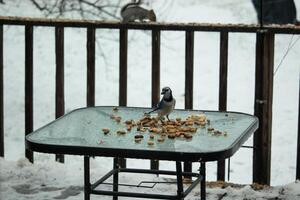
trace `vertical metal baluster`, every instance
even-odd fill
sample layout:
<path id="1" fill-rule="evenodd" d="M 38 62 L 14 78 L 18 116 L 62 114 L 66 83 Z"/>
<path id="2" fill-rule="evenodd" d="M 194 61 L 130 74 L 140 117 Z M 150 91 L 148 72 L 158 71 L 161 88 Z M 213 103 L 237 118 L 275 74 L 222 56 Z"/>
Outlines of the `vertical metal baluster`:
<path id="1" fill-rule="evenodd" d="M 25 28 L 25 136 L 33 131 L 33 26 L 30 25 L 26 25 Z M 33 162 L 33 152 L 30 150 L 26 148 L 25 151 L 25 155 L 27 159 L 31 162 Z"/>
<path id="2" fill-rule="evenodd" d="M 95 106 L 95 28 L 91 27 L 87 29 L 87 73 L 87 106 L 90 107 Z"/>
<path id="3" fill-rule="evenodd" d="M 119 173 L 118 171 L 116 172 L 113 174 L 113 190 L 114 192 L 118 192 L 119 177 Z M 118 158 L 114 158 L 113 163 L 113 169 L 117 169 L 118 170 L 119 168 L 119 160 Z M 118 196 L 114 195 L 116 196 L 113 196 L 113 200 L 118 200 Z"/>
<path id="4" fill-rule="evenodd" d="M 153 30 L 152 33 L 152 103 L 152 107 L 155 107 L 159 101 L 160 95 L 160 30 Z M 159 161 L 157 160 L 151 160 L 151 164 L 150 168 L 153 169 L 159 169 Z"/>
<path id="5" fill-rule="evenodd" d="M 264 8 L 263 10 L 264 3 L 263 5 L 263 0 L 260 0 L 260 12 L 259 10 L 260 14 L 260 19 L 259 20 L 260 24 L 260 28 L 263 28 L 264 16 L 263 17 Z"/>
<path id="6" fill-rule="evenodd" d="M 90 180 L 90 157 L 88 156 L 84 156 L 84 200 L 90 200 L 91 187 Z"/>
<path id="7" fill-rule="evenodd" d="M 64 95 L 64 27 L 55 27 L 55 45 L 56 51 L 55 49 L 56 57 L 56 105 L 56 118 L 58 118 L 63 115 L 64 115 L 65 110 Z M 57 153 L 56 157 L 56 161 L 63 163 L 64 161 L 64 155 L 58 155 Z"/>
<path id="8" fill-rule="evenodd" d="M 183 186 L 182 173 L 182 169 L 181 162 L 177 161 L 176 162 L 177 181 L 177 196 L 178 198 L 176 199 L 183 200 Z"/>
<path id="9" fill-rule="evenodd" d="M 296 179 L 299 180 L 300 180 L 300 75 L 299 78 L 299 95 L 298 99 L 299 97 L 298 110 L 298 134 L 297 149 L 297 156 L 296 171 Z"/>
<path id="10" fill-rule="evenodd" d="M 230 177 L 230 167 L 231 165 L 230 158 L 228 159 L 228 163 L 227 176 L 227 180 L 229 183 Z"/>
<path id="11" fill-rule="evenodd" d="M 0 24 L 0 157 L 4 157 L 4 102 L 4 97 L 3 86 L 4 82 L 3 69 L 4 68 L 3 63 L 3 24 Z"/>
<path id="12" fill-rule="evenodd" d="M 227 109 L 227 84 L 228 64 L 228 32 L 221 32 L 220 35 L 220 60 L 219 65 L 220 63 L 219 74 L 219 111 L 226 111 Z M 223 160 L 219 160 L 217 163 L 217 180 L 225 181 L 225 159 Z"/>
<path id="13" fill-rule="evenodd" d="M 186 31 L 185 54 L 185 109 L 193 109 L 193 82 L 194 62 L 194 31 Z M 191 172 L 192 170 L 192 163 L 190 162 L 184 162 L 184 172 Z M 189 176 L 184 176 L 187 178 L 192 178 Z"/>
<path id="14" fill-rule="evenodd" d="M 201 200 L 205 200 L 206 198 L 206 163 L 204 162 L 200 162 L 200 176 L 202 177 L 201 181 L 200 186 L 201 191 L 200 192 Z"/>
<path id="15" fill-rule="evenodd" d="M 127 104 L 127 66 L 128 46 L 128 30 L 126 29 L 120 29 L 120 57 L 119 62 L 120 60 L 119 67 L 120 65 L 119 76 L 119 105 L 122 106 L 126 106 Z M 126 167 L 126 159 L 122 158 L 119 159 L 120 163 L 119 162 L 120 167 Z"/>

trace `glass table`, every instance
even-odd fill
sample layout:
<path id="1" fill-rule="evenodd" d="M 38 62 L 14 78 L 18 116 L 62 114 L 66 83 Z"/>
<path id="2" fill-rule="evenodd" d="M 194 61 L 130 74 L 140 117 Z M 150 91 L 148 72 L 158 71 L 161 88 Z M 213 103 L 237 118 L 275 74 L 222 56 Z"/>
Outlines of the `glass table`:
<path id="1" fill-rule="evenodd" d="M 163 140 L 157 140 L 163 133 L 149 133 L 149 131 L 137 128 L 142 126 L 137 125 L 129 131 L 127 129 L 126 121 L 134 120 L 135 122 L 144 117 L 144 113 L 149 112 L 150 108 L 120 107 L 116 108 L 109 106 L 94 107 L 77 109 L 61 117 L 26 136 L 26 148 L 39 152 L 61 154 L 84 155 L 84 179 L 85 200 L 90 199 L 90 194 L 105 195 L 111 195 L 115 200 L 119 196 L 164 199 L 183 199 L 200 181 L 200 190 L 201 199 L 205 199 L 205 162 L 221 160 L 232 156 L 252 134 L 258 127 L 258 119 L 254 116 L 247 114 L 235 112 L 202 111 L 192 110 L 174 110 L 170 116 L 174 122 L 183 120 L 190 116 L 205 116 L 206 123 L 199 125 L 193 124 L 194 133 L 189 134 L 192 138 L 186 139 L 183 135 L 175 138 L 166 136 Z M 122 172 L 131 173 L 164 174 L 177 176 L 177 195 L 151 194 L 118 191 L 118 174 Z M 154 159 L 155 160 L 167 160 L 176 162 L 176 171 L 160 170 L 154 170 L 123 168 L 118 165 L 118 158 Z M 90 183 L 90 171 L 89 160 L 91 156 L 95 156 L 114 157 L 113 169 L 107 174 L 93 184 Z M 182 172 L 181 162 L 200 162 L 200 173 Z M 96 188 L 111 176 L 113 176 L 113 191 L 96 190 Z M 183 185 L 182 176 L 196 177 L 196 180 L 183 192 Z M 109 133 L 103 134 L 103 128 L 109 129 Z M 143 139 L 136 140 L 137 135 L 142 135 Z M 115 117 L 119 117 L 119 123 Z M 166 123 L 163 121 L 157 123 Z"/>

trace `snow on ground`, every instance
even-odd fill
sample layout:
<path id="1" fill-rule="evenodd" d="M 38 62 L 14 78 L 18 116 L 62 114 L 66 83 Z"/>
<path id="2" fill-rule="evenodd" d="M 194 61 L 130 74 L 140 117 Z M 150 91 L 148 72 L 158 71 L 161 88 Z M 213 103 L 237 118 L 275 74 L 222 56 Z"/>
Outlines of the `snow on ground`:
<path id="1" fill-rule="evenodd" d="M 39 200 L 60 199 L 83 200 L 83 187 L 82 183 L 83 177 L 83 170 L 81 162 L 76 162 L 71 165 L 61 164 L 54 161 L 45 161 L 32 164 L 25 159 L 21 159 L 17 161 L 6 161 L 1 158 L 0 162 L 2 169 L 0 173 L 0 180 L 5 182 L 0 189 L 2 197 L 6 200 L 25 199 Z M 207 200 L 212 200 L 219 199 L 228 200 L 232 199 L 239 200 L 272 200 L 277 199 L 296 200 L 300 198 L 300 181 L 282 186 L 279 186 L 257 190 L 252 189 L 249 185 L 241 187 L 233 187 L 229 186 L 225 188 L 215 187 L 211 188 L 207 188 Z M 119 187 L 120 191 L 127 191 L 161 193 L 175 195 L 177 190 L 176 185 L 172 184 L 160 184 L 152 190 L 139 188 L 137 191 L 135 187 L 129 188 Z M 133 184 L 137 184 L 142 180 L 161 181 L 170 180 L 169 178 L 144 175 L 132 179 L 124 174 L 120 174 L 120 183 Z M 97 158 L 96 160 L 91 159 L 91 178 L 99 177 L 110 170 L 109 166 L 103 165 L 102 160 Z M 199 199 L 199 194 L 200 188 L 198 185 L 194 190 L 186 199 L 193 200 Z M 112 189 L 109 185 L 99 186 L 99 189 Z M 111 197 L 101 196 L 101 199 L 106 200 L 111 199 Z M 92 195 L 91 200 L 100 198 L 96 195 Z M 107 182 L 113 182 L 109 178 Z M 80 156 L 79 160 L 83 161 Z"/>
<path id="2" fill-rule="evenodd" d="M 24 152 L 24 27 L 18 26 L 4 26 L 4 71 L 5 135 L 5 160 L 0 159 L 1 175 L 0 196 L 6 199 L 27 199 L 31 198 L 42 199 L 60 198 L 62 192 L 76 194 L 75 190 L 81 187 L 83 182 L 82 175 L 83 162 L 81 157 L 75 156 L 66 156 L 66 164 L 62 165 L 54 162 L 54 155 L 35 153 L 35 166 L 23 160 Z M 241 189 L 229 188 L 225 190 L 219 189 L 209 189 L 209 199 L 227 192 L 223 199 L 254 199 L 251 194 L 261 198 L 265 195 L 270 198 L 276 197 L 286 199 L 299 199 L 299 193 L 290 192 L 300 190 L 299 183 L 293 183 L 295 178 L 299 73 L 300 63 L 298 56 L 300 52 L 300 42 L 297 42 L 288 54 L 274 77 L 273 127 L 272 146 L 272 164 L 271 185 L 284 185 L 259 192 L 255 192 L 248 187 Z M 174 1 L 170 0 L 162 1 L 155 0 L 149 6 L 156 10 L 161 21 L 243 23 L 256 23 L 256 16 L 250 0 L 209 1 L 205 0 Z M 233 33 L 229 38 L 228 110 L 253 113 L 255 60 L 255 34 Z M 55 59 L 54 32 L 53 28 L 34 28 L 34 129 L 39 128 L 55 118 Z M 194 89 L 194 109 L 214 110 L 218 109 L 218 86 L 219 34 L 198 32 L 195 34 Z M 128 106 L 151 106 L 151 51 L 150 47 L 151 43 L 150 31 L 129 31 L 128 84 Z M 65 92 L 66 112 L 85 106 L 86 80 L 86 30 L 66 28 L 65 33 Z M 118 105 L 118 46 L 118 31 L 97 29 L 96 60 L 96 105 Z M 184 108 L 184 32 L 162 32 L 161 63 L 161 86 L 167 85 L 171 87 L 177 100 L 177 108 Z M 252 152 L 248 149 L 240 149 L 231 159 L 230 182 L 248 184 L 252 182 Z M 7 0 L 5 5 L 0 5 L 0 15 L 10 15 L 38 17 L 42 15 L 27 1 L 16 0 L 12 1 Z M 278 35 L 275 39 L 275 69 L 287 50 L 290 41 L 294 42 L 298 40 L 300 36 Z M 104 174 L 111 165 L 111 159 L 105 158 L 98 158 L 92 161 L 92 172 L 96 175 Z M 216 163 L 208 163 L 207 168 L 207 180 L 216 180 Z M 129 160 L 128 165 L 132 167 L 149 167 L 149 161 L 139 160 Z M 175 169 L 174 162 L 161 162 L 161 169 Z M 82 199 L 82 192 L 76 196 L 68 199 Z M 284 195 L 280 196 L 281 187 L 285 189 Z M 296 5 L 299 11 L 300 1 L 296 0 Z M 197 171 L 198 165 L 194 164 L 193 170 Z M 252 139 L 248 140 L 247 145 L 252 145 Z M 124 181 L 130 180 L 124 176 Z"/>

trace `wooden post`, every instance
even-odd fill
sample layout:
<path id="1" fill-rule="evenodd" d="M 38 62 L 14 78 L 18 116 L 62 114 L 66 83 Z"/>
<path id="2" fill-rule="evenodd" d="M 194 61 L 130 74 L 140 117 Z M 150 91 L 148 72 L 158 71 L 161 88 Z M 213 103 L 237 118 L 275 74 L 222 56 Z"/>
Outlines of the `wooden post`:
<path id="1" fill-rule="evenodd" d="M 56 118 L 58 118 L 64 115 L 65 110 L 64 95 L 64 28 L 62 27 L 55 27 L 55 38 L 56 44 L 55 42 L 56 51 L 55 49 L 56 57 Z M 56 161 L 63 163 L 64 163 L 64 155 L 56 155 Z"/>
<path id="2" fill-rule="evenodd" d="M 33 131 L 33 27 L 34 26 L 28 25 L 26 26 L 25 27 L 25 136 Z M 28 160 L 33 163 L 33 153 L 30 149 L 25 149 L 25 155 Z"/>
<path id="3" fill-rule="evenodd" d="M 227 109 L 227 84 L 228 64 L 228 32 L 221 32 L 220 35 L 220 59 L 219 78 L 219 111 L 226 111 Z M 225 159 L 217 161 L 217 180 L 225 181 Z"/>
<path id="4" fill-rule="evenodd" d="M 127 104 L 127 66 L 128 46 L 128 30 L 126 29 L 120 29 L 120 51 L 119 53 L 120 57 L 119 62 L 120 60 L 119 67 L 120 65 L 119 74 L 119 105 L 122 106 L 126 106 Z M 120 157 L 119 162 L 120 167 L 126 167 L 126 159 Z"/>
<path id="5" fill-rule="evenodd" d="M 194 31 L 186 31 L 185 54 L 185 109 L 193 109 L 193 82 L 194 62 Z M 192 170 L 192 163 L 190 162 L 184 162 L 184 172 L 191 172 Z M 187 176 L 186 176 L 186 178 L 192 178 Z"/>
<path id="6" fill-rule="evenodd" d="M 152 107 L 155 107 L 159 101 L 160 99 L 160 31 L 158 30 L 153 30 L 152 33 L 152 99 L 151 103 Z M 159 168 L 159 161 L 157 160 L 151 160 L 150 168 L 158 170 Z"/>
<path id="7" fill-rule="evenodd" d="M 255 104 L 254 108 L 255 110 L 254 114 L 259 118 L 259 128 L 254 134 L 253 173 L 253 182 L 262 184 L 270 185 L 271 163 L 271 148 L 272 114 L 273 83 L 274 55 L 274 34 L 266 32 L 257 32 L 256 49 L 256 62 L 255 85 Z"/>
<path id="8" fill-rule="evenodd" d="M 4 157 L 4 102 L 3 104 L 4 100 L 3 83 L 4 83 L 3 68 L 4 68 L 3 63 L 3 26 L 1 23 L 0 28 L 0 157 Z"/>
<path id="9" fill-rule="evenodd" d="M 87 105 L 88 107 L 95 106 L 95 28 L 88 28 L 87 31 L 87 74 Z"/>
<path id="10" fill-rule="evenodd" d="M 300 180 L 300 75 L 299 78 L 299 97 L 298 101 L 299 99 L 298 108 L 298 134 L 297 149 L 297 156 L 296 171 L 296 179 L 299 180 Z"/>

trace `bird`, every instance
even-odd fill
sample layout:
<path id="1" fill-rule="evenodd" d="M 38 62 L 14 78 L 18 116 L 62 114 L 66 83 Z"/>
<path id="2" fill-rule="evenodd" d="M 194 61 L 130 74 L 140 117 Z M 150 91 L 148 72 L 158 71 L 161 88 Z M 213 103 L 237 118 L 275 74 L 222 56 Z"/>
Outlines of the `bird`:
<path id="1" fill-rule="evenodd" d="M 173 110 L 175 106 L 176 102 L 176 101 L 172 94 L 172 89 L 171 91 L 170 87 L 163 87 L 162 90 L 161 95 L 163 95 L 162 99 L 160 101 L 155 108 L 151 111 L 146 114 L 149 114 L 153 112 L 157 111 L 159 120 L 160 118 L 161 120 L 163 116 L 166 116 L 169 122 L 170 121 L 169 116 L 169 115 Z"/>

